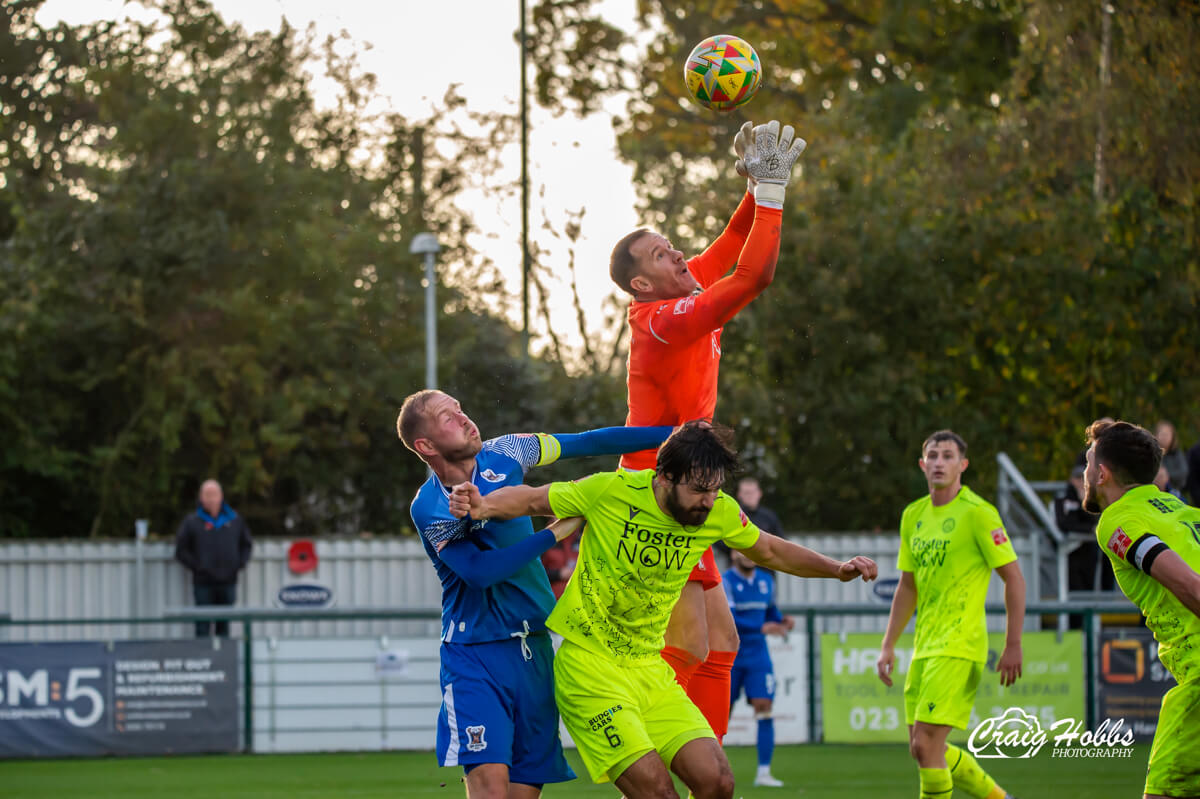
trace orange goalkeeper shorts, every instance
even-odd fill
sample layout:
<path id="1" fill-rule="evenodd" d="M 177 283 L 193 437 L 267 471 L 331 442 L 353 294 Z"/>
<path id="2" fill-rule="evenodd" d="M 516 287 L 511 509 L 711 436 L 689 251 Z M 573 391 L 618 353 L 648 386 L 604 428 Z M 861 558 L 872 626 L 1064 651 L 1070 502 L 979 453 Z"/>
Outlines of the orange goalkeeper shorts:
<path id="1" fill-rule="evenodd" d="M 705 552 L 701 559 L 693 569 L 688 578 L 688 582 L 701 582 L 703 590 L 707 591 L 720 585 L 723 580 L 717 566 L 711 545 Z"/>

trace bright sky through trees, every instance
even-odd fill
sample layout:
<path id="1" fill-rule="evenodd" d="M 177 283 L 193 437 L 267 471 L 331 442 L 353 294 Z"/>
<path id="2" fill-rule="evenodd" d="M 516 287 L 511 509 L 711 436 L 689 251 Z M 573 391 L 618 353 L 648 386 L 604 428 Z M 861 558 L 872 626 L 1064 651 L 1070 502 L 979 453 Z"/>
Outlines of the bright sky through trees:
<path id="1" fill-rule="evenodd" d="M 251 30 L 277 30 L 283 17 L 300 30 L 314 23 L 320 38 L 345 31 L 353 42 L 362 68 L 377 75 L 382 111 L 393 110 L 416 121 L 455 83 L 472 110 L 516 113 L 519 100 L 519 51 L 514 35 L 518 22 L 518 3 L 463 0 L 379 2 L 375 0 L 211 0 L 220 15 Z M 607 273 L 607 257 L 613 242 L 637 225 L 631 166 L 617 161 L 609 113 L 620 113 L 624 100 L 609 100 L 604 113 L 581 120 L 568 116 L 556 117 L 531 105 L 530 159 L 531 187 L 530 221 L 533 241 L 545 251 L 540 260 L 556 277 L 550 285 L 553 324 L 564 342 L 577 344 L 578 330 L 567 280 L 567 245 L 541 229 L 546 220 L 561 233 L 570 213 L 586 207 L 577 255 L 581 299 L 590 324 L 598 325 L 604 299 L 613 293 Z M 474 189 L 461 199 L 473 208 L 480 232 L 471 245 L 492 259 L 505 277 L 510 299 L 508 317 L 520 324 L 520 207 L 518 194 Z M 134 2 L 118 0 L 47 0 L 36 19 L 48 27 L 61 20 L 72 24 L 127 16 L 150 21 L 155 15 Z M 519 146 L 515 144 L 501 154 L 504 170 L 495 181 L 517 183 L 520 175 Z M 615 24 L 625 26 L 634 14 L 634 0 L 605 0 L 605 12 Z M 333 104 L 335 85 L 318 77 L 313 84 L 317 104 Z M 536 334 L 542 325 L 534 307 L 531 313 Z"/>

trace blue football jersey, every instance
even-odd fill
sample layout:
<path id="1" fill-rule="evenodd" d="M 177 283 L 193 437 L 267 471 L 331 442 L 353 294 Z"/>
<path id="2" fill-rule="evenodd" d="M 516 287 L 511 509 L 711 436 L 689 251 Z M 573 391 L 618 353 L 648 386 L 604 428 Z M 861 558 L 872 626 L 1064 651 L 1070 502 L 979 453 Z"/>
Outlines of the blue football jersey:
<path id="1" fill-rule="evenodd" d="M 431 475 L 413 501 L 410 512 L 423 544 L 438 573 L 443 589 L 442 612 L 442 641 L 457 643 L 475 643 L 510 639 L 511 633 L 526 630 L 545 631 L 545 621 L 556 601 L 540 559 L 534 558 L 511 577 L 484 589 L 471 588 L 438 556 L 439 545 L 464 538 L 483 550 L 500 549 L 516 543 L 534 532 L 530 518 L 522 517 L 506 521 L 490 520 L 481 522 L 452 517 L 448 507 L 450 488 L 443 485 L 436 475 Z M 485 442 L 476 458 L 471 480 L 483 495 L 505 486 L 522 484 L 528 468 L 553 462 L 560 454 L 560 446 L 553 436 L 542 434 L 515 434 L 501 436 Z"/>
<path id="2" fill-rule="evenodd" d="M 775 580 L 770 573 L 760 568 L 756 569 L 752 577 L 746 579 L 736 568 L 731 568 L 723 574 L 723 584 L 739 636 L 744 644 L 766 642 L 761 628 L 767 621 L 782 622 L 782 616 L 775 603 Z"/>

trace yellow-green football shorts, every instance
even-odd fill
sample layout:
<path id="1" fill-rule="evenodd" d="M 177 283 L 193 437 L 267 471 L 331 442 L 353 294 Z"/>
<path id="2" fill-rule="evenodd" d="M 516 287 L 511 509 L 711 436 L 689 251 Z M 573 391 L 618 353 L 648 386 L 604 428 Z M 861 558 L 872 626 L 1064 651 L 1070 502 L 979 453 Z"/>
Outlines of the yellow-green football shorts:
<path id="1" fill-rule="evenodd" d="M 1176 797 L 1200 797 L 1200 682 L 1193 682 L 1173 687 L 1164 695 L 1151 750 L 1144 793 Z"/>
<path id="2" fill-rule="evenodd" d="M 676 682 L 670 666 L 661 658 L 625 663 L 587 650 L 569 641 L 564 641 L 554 659 L 555 693 L 560 714 L 594 782 L 614 780 L 639 758 L 656 750 L 668 767 L 681 747 L 692 740 L 715 737 L 705 718 Z"/>
<path id="3" fill-rule="evenodd" d="M 931 724 L 947 725 L 964 730 L 969 722 L 983 668 L 983 663 L 955 657 L 935 656 L 913 660 L 907 674 L 904 691 L 906 723 L 912 725 L 918 721 Z"/>

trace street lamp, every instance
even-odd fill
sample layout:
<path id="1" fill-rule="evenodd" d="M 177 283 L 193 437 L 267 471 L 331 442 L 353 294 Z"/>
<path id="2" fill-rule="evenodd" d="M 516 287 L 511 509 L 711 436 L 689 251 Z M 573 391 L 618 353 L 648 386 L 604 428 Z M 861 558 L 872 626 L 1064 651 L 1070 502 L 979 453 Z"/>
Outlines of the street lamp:
<path id="1" fill-rule="evenodd" d="M 527 82 L 528 42 L 526 30 L 526 0 L 519 0 L 520 24 L 519 30 L 520 40 L 520 129 L 521 189 L 521 236 L 522 258 L 522 343 L 524 356 L 529 357 L 529 279 L 531 268 L 531 253 L 529 243 L 529 179 L 528 156 L 528 115 Z"/>
<path id="2" fill-rule="evenodd" d="M 435 256 L 441 249 L 435 234 L 428 232 L 416 234 L 410 245 L 410 253 L 425 255 L 425 312 L 426 334 L 426 389 L 437 388 L 436 332 L 435 297 L 436 285 Z"/>

